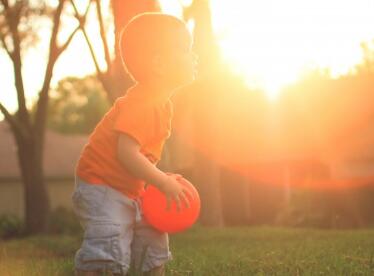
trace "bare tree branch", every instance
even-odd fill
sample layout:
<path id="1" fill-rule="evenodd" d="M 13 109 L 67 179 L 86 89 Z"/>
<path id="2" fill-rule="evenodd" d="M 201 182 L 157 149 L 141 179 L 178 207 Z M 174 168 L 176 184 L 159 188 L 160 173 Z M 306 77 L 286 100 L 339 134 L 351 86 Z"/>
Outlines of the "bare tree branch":
<path id="1" fill-rule="evenodd" d="M 96 70 L 99 76 L 103 75 L 103 73 L 100 68 L 98 62 L 98 60 L 95 54 L 92 44 L 89 39 L 86 31 L 83 31 L 84 36 L 90 51 L 91 55 L 93 59 Z"/>
<path id="2" fill-rule="evenodd" d="M 21 47 L 21 40 L 20 35 L 18 29 L 20 18 L 20 12 L 24 3 L 18 2 L 14 5 L 12 9 L 9 6 L 7 0 L 1 0 L 5 8 L 5 16 L 10 32 L 13 42 L 13 47 L 12 58 L 14 71 L 16 91 L 17 91 L 18 109 L 17 115 L 22 122 L 29 127 L 30 125 L 30 120 L 28 111 L 26 105 L 24 86 L 22 72 Z"/>
<path id="3" fill-rule="evenodd" d="M 40 93 L 37 110 L 35 123 L 36 133 L 41 136 L 43 134 L 43 130 L 45 126 L 46 117 L 46 113 L 48 105 L 48 95 L 53 68 L 56 61 L 63 51 L 65 51 L 70 44 L 74 36 L 81 27 L 82 22 L 86 20 L 88 9 L 81 19 L 80 24 L 70 35 L 66 41 L 60 46 L 57 45 L 57 35 L 59 30 L 60 20 L 61 15 L 64 3 L 67 0 L 61 0 L 54 16 L 54 23 L 50 43 L 50 53 L 47 66 L 46 71 L 45 77 L 42 89 Z"/>
<path id="4" fill-rule="evenodd" d="M 70 0 L 71 3 L 74 9 L 76 16 L 76 17 L 80 23 L 79 27 L 83 33 L 84 36 L 90 51 L 90 53 L 94 62 L 95 67 L 98 75 L 100 79 L 103 79 L 103 72 L 101 72 L 95 52 L 93 48 L 92 44 L 89 39 L 87 33 L 85 29 L 84 22 L 86 20 L 82 20 L 82 18 L 79 14 L 79 12 L 74 2 L 74 0 Z M 87 14 L 90 6 L 91 5 L 91 1 L 90 0 L 86 10 L 85 15 Z"/>
<path id="5" fill-rule="evenodd" d="M 9 8 L 8 0 L 1 0 L 1 2 L 3 5 L 5 9 L 6 10 L 10 9 Z"/>
<path id="6" fill-rule="evenodd" d="M 27 134 L 25 130 L 20 124 L 17 120 L 15 116 L 11 114 L 10 113 L 5 107 L 5 106 L 0 103 L 0 110 L 4 116 L 6 120 L 10 125 L 12 129 L 15 133 L 24 137 L 27 137 Z"/>
<path id="7" fill-rule="evenodd" d="M 43 143 L 43 137 L 46 119 L 46 113 L 48 105 L 48 94 L 50 86 L 50 82 L 52 77 L 53 69 L 55 63 L 58 57 L 57 35 L 58 33 L 61 20 L 60 20 L 65 0 L 59 0 L 59 4 L 55 11 L 53 18 L 53 27 L 51 36 L 50 41 L 50 49 L 48 61 L 46 69 L 45 76 L 42 88 L 40 92 L 37 107 L 35 118 L 35 129 L 38 136 L 39 144 L 42 145 Z"/>
<path id="8" fill-rule="evenodd" d="M 106 63 L 107 63 L 108 73 L 110 76 L 111 67 L 112 63 L 110 58 L 109 49 L 107 41 L 106 34 L 104 26 L 103 18 L 101 8 L 101 4 L 100 0 L 95 0 L 96 4 L 97 15 L 98 17 L 100 29 L 100 34 L 103 45 Z"/>
<path id="9" fill-rule="evenodd" d="M 58 47 L 57 53 L 58 57 L 62 52 L 66 50 L 66 49 L 69 45 L 72 40 L 72 39 L 77 32 L 80 28 L 79 25 L 71 34 L 64 44 L 62 46 Z"/>
<path id="10" fill-rule="evenodd" d="M 11 115 L 7 109 L 0 103 L 0 110 L 4 116 L 5 118 L 10 124 L 15 126 L 16 124 L 15 118 Z"/>
<path id="11" fill-rule="evenodd" d="M 13 52 L 10 51 L 5 41 L 5 39 L 4 35 L 0 32 L 0 41 L 3 47 L 12 61 L 14 62 Z"/>

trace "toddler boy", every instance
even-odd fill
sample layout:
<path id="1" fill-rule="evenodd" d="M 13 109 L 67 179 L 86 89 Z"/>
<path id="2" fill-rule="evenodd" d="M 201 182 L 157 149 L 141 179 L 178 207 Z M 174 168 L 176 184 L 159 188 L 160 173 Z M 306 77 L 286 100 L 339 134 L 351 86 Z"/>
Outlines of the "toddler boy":
<path id="1" fill-rule="evenodd" d="M 82 152 L 76 168 L 76 186 L 72 198 L 74 209 L 84 228 L 84 238 L 82 244 L 75 257 L 75 267 L 78 275 L 98 275 L 105 270 L 117 275 L 126 275 L 131 263 L 138 269 L 152 275 L 164 275 L 164 264 L 172 258 L 169 250 L 167 233 L 162 233 L 151 227 L 141 216 L 140 199 L 145 183 L 156 186 L 168 197 L 168 206 L 173 199 L 179 208 L 184 204 L 188 205 L 189 192 L 178 182 L 179 175 L 167 174 L 155 167 L 160 158 L 163 146 L 171 131 L 171 121 L 173 110 L 170 98 L 177 88 L 192 81 L 195 75 L 196 57 L 191 49 L 192 39 L 186 25 L 180 20 L 172 16 L 159 13 L 144 13 L 133 18 L 122 31 L 119 47 L 124 65 L 136 83 L 125 95 L 117 99 L 113 106 L 98 124 L 89 139 Z"/>

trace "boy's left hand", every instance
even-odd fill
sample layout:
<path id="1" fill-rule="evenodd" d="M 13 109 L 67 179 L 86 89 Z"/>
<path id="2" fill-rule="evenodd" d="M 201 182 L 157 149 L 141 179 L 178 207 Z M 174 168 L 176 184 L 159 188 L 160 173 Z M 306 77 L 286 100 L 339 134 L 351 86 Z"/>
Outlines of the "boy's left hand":
<path id="1" fill-rule="evenodd" d="M 164 173 L 176 182 L 174 182 L 176 186 L 172 187 L 176 187 L 171 190 L 168 190 L 162 189 L 162 192 L 164 192 L 167 198 L 167 210 L 170 210 L 171 206 L 171 201 L 173 200 L 175 201 L 177 206 L 177 210 L 180 211 L 182 206 L 182 201 L 188 209 L 189 207 L 190 209 L 190 205 L 189 201 L 193 196 L 189 190 L 185 188 L 182 184 L 183 181 L 186 181 L 183 177 L 182 175 L 168 172 Z M 178 186 L 179 186 L 180 191 L 178 192 L 174 189 Z M 172 194 L 175 193 L 176 191 L 176 194 Z"/>

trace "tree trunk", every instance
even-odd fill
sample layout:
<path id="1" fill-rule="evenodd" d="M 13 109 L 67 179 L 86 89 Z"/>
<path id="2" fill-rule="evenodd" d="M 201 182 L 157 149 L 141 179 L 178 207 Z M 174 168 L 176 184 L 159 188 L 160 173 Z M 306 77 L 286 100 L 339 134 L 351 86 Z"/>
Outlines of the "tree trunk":
<path id="1" fill-rule="evenodd" d="M 209 158 L 200 153 L 196 153 L 196 157 L 195 168 L 194 173 L 196 174 L 194 177 L 201 199 L 201 210 L 200 221 L 203 225 L 210 226 L 223 226 L 224 223 L 223 218 L 222 204 L 221 193 L 221 176 L 220 167 Z"/>
<path id="2" fill-rule="evenodd" d="M 209 78 L 214 72 L 216 62 L 218 58 L 214 39 L 209 2 L 204 0 L 194 0 L 191 5 L 184 10 L 184 16 L 185 20 L 191 19 L 195 22 L 194 33 L 194 43 L 193 47 L 199 58 L 198 73 L 197 80 L 189 88 L 194 95 L 190 103 L 193 107 L 191 118 L 195 129 L 196 137 L 196 142 L 203 140 L 208 141 L 207 136 L 215 140 L 216 131 L 212 125 L 216 125 L 215 111 L 211 110 L 207 112 L 206 107 L 216 104 L 214 101 L 216 88 Z M 200 220 L 202 224 L 212 226 L 222 226 L 224 223 L 223 216 L 221 190 L 221 167 L 214 161 L 212 157 L 195 150 L 194 179 L 199 188 L 202 203 L 202 207 Z"/>
<path id="3" fill-rule="evenodd" d="M 214 34 L 212 23 L 212 19 L 209 1 L 205 0 L 194 0 L 191 5 L 184 10 L 184 16 L 185 20 L 193 19 L 194 23 L 194 29 L 193 33 L 194 37 L 193 50 L 198 54 L 198 58 L 199 62 L 198 67 L 199 77 L 202 78 L 213 74 L 218 67 L 219 55 L 218 47 L 215 39 Z"/>
<path id="4" fill-rule="evenodd" d="M 251 223 L 252 219 L 251 204 L 249 196 L 250 196 L 250 182 L 248 177 L 236 171 L 229 168 L 221 168 L 221 188 L 222 206 L 224 221 L 226 225 L 247 225 Z"/>
<path id="5" fill-rule="evenodd" d="M 39 146 L 34 137 L 26 138 L 16 137 L 18 149 L 18 154 L 24 188 L 24 198 L 25 230 L 27 234 L 39 233 L 46 230 L 48 214 L 49 216 L 50 207 L 48 195 L 43 175 L 43 169 L 42 165 L 43 161 L 43 149 L 37 147 Z"/>

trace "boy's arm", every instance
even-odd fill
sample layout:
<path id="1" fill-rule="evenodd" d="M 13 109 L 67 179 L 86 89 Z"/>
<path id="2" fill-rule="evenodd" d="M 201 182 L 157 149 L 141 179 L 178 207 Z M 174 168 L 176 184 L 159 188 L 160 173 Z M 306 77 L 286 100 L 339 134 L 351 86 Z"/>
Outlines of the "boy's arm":
<path id="1" fill-rule="evenodd" d="M 118 141 L 118 147 L 117 156 L 119 160 L 132 175 L 140 179 L 144 180 L 148 183 L 152 184 L 161 190 L 168 198 L 168 207 L 170 207 L 170 200 L 173 199 L 177 202 L 178 210 L 181 206 L 181 199 L 189 206 L 186 194 L 190 195 L 190 193 L 184 186 L 179 183 L 175 177 L 166 174 L 160 170 L 147 159 L 140 151 L 140 146 L 138 142 L 130 136 L 124 133 L 120 133 Z"/>

